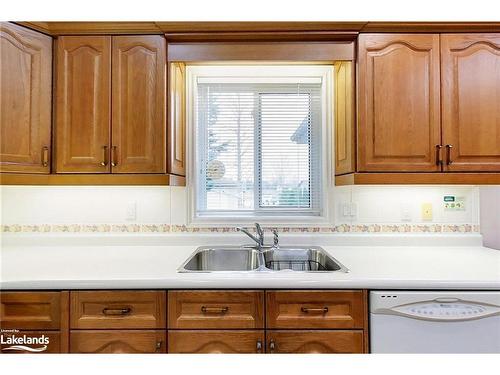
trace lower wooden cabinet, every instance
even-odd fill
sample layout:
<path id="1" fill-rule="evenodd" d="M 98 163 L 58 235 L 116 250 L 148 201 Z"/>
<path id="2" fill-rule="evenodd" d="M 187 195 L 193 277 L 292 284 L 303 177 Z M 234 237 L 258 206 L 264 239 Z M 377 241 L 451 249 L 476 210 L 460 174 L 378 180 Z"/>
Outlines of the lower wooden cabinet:
<path id="1" fill-rule="evenodd" d="M 231 353 L 264 353 L 264 330 L 259 330 L 255 331 L 249 330 L 198 330 L 181 330 L 177 331 L 169 331 L 168 336 L 168 353 Z"/>
<path id="2" fill-rule="evenodd" d="M 102 353 L 106 354 L 117 353 L 166 353 L 166 334 L 164 330 L 84 330 L 80 331 L 70 331 L 70 353 Z"/>
<path id="3" fill-rule="evenodd" d="M 281 353 L 364 353 L 364 334 L 362 330 L 313 330 L 309 331 L 287 330 L 281 330 L 279 331 L 267 331 L 266 350 L 270 354 Z"/>

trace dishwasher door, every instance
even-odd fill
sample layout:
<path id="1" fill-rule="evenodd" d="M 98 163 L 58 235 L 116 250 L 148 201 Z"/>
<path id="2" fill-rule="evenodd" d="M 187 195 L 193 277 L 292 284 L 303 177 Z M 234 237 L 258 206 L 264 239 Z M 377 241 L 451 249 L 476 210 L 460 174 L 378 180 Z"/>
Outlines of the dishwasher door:
<path id="1" fill-rule="evenodd" d="M 500 292 L 430 292 L 408 291 L 375 291 L 370 293 L 370 347 L 372 353 L 500 353 Z"/>

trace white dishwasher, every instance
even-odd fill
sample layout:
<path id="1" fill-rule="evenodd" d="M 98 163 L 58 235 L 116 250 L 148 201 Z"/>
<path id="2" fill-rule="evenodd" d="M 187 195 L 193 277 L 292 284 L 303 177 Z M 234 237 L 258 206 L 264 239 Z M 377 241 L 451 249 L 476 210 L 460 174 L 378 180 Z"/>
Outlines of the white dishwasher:
<path id="1" fill-rule="evenodd" d="M 372 353 L 500 353 L 500 291 L 482 292 L 466 291 L 462 292 L 450 291 L 429 292 L 425 291 L 371 291 L 370 296 L 370 345 Z"/>

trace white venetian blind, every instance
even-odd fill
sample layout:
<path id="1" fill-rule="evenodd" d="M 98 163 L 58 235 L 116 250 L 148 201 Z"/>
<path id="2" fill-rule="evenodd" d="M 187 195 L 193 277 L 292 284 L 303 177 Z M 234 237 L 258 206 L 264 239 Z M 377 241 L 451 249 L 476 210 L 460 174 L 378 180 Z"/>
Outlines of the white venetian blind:
<path id="1" fill-rule="evenodd" d="M 203 215 L 238 212 L 259 215 L 288 214 L 321 215 L 321 163 L 322 83 L 319 77 L 273 78 L 198 77 L 196 84 L 196 124 L 198 180 L 197 213 Z"/>

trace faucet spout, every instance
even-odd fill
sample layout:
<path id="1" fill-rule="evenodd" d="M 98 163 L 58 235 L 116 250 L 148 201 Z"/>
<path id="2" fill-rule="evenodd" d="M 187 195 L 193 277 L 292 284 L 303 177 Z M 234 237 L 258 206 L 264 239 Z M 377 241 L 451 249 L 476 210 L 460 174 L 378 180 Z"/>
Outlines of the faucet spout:
<path id="1" fill-rule="evenodd" d="M 256 228 L 257 236 L 255 236 L 252 234 L 246 229 L 242 227 L 237 227 L 236 230 L 246 234 L 246 235 L 254 241 L 257 245 L 259 250 L 261 251 L 263 246 L 264 246 L 264 233 L 261 227 L 258 223 L 255 223 Z"/>

